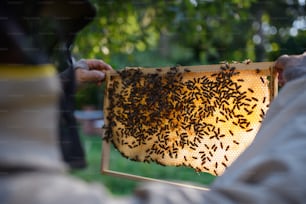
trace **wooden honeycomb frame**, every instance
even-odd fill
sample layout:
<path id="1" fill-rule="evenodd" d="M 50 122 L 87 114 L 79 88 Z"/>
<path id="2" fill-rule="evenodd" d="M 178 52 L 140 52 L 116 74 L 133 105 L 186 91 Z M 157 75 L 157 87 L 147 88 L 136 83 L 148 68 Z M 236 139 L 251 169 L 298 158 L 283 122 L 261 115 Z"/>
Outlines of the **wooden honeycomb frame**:
<path id="1" fill-rule="evenodd" d="M 253 75 L 259 74 L 263 74 L 270 77 L 268 85 L 269 94 L 268 99 L 266 99 L 266 95 L 263 100 L 269 100 L 268 103 L 276 96 L 277 92 L 277 82 L 273 68 L 273 64 L 270 62 L 266 62 L 262 63 L 252 63 L 246 64 L 242 63 L 226 64 L 213 65 L 193 66 L 181 66 L 177 67 L 157 68 L 130 68 L 126 70 L 137 70 L 141 72 L 145 75 L 150 74 L 156 74 L 163 75 L 169 73 L 181 73 L 194 76 L 198 74 L 203 74 L 203 72 L 211 76 L 215 73 L 222 72 L 225 70 L 229 71 L 230 70 L 240 73 L 244 73 L 249 72 Z M 126 178 L 139 180 L 156 181 L 178 185 L 186 185 L 181 183 L 173 182 L 133 175 L 126 173 L 113 171 L 109 169 L 110 153 L 110 143 L 105 140 L 103 141 L 102 156 L 102 163 L 101 168 L 103 173 L 107 174 Z M 117 77 L 121 74 L 117 72 L 109 72 L 107 75 L 107 84 L 104 105 L 105 127 L 109 127 L 108 114 L 108 110 L 110 106 L 109 93 L 109 89 L 112 85 L 113 77 Z M 212 174 L 217 174 L 225 170 L 226 165 L 222 162 L 219 162 L 219 171 L 212 172 Z M 248 88 L 248 92 L 254 92 L 253 88 Z M 198 187 L 187 185 L 188 187 L 199 188 Z M 220 171 L 221 163 L 224 165 Z M 256 135 L 258 128 L 254 131 Z M 246 131 L 252 131 L 252 127 L 251 129 Z M 225 144 L 223 149 L 226 149 Z M 128 155 L 129 158 L 132 155 Z M 250 142 L 248 142 L 247 147 Z M 234 79 L 237 80 L 238 78 Z M 263 80 L 262 78 L 259 79 Z"/>

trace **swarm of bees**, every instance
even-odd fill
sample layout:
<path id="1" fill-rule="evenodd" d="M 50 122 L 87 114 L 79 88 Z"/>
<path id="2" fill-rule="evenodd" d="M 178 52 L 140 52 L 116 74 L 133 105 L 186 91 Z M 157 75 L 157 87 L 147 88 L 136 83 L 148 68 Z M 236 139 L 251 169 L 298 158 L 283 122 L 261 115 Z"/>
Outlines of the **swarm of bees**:
<path id="1" fill-rule="evenodd" d="M 155 162 L 161 165 L 180 166 L 187 166 L 193 168 L 198 172 L 206 172 L 216 175 L 221 175 L 224 171 L 253 140 L 267 111 L 271 98 L 268 78 L 271 74 L 269 67 L 252 69 L 237 69 L 235 64 L 226 63 L 218 65 L 218 69 L 201 69 L 190 67 L 149 68 L 126 68 L 108 75 L 107 86 L 105 95 L 104 112 L 105 116 L 104 139 L 112 143 L 124 157 L 141 162 Z"/>

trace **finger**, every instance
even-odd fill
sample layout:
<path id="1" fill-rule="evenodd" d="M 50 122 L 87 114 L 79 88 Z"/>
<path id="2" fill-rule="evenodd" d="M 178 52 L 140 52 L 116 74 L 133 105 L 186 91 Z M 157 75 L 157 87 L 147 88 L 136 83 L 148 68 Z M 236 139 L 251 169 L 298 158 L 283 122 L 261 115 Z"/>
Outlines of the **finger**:
<path id="1" fill-rule="evenodd" d="M 76 79 L 78 83 L 92 82 L 96 82 L 103 81 L 105 78 L 105 73 L 100 71 L 94 70 L 89 71 L 87 70 L 77 69 L 76 72 Z"/>
<path id="2" fill-rule="evenodd" d="M 274 70 L 276 71 L 278 79 L 278 84 L 281 88 L 286 82 L 283 76 L 283 72 L 286 66 L 289 56 L 287 55 L 283 55 L 281 56 L 275 61 L 274 66 Z"/>
<path id="3" fill-rule="evenodd" d="M 282 72 L 278 72 L 278 84 L 280 87 L 285 86 L 283 85 L 287 82 L 286 81 L 283 76 L 283 72 L 281 71 Z"/>
<path id="4" fill-rule="evenodd" d="M 90 70 L 99 70 L 103 71 L 112 70 L 112 67 L 108 64 L 106 63 L 102 60 L 92 59 L 88 59 L 90 60 L 86 60 L 86 61 L 88 65 Z"/>

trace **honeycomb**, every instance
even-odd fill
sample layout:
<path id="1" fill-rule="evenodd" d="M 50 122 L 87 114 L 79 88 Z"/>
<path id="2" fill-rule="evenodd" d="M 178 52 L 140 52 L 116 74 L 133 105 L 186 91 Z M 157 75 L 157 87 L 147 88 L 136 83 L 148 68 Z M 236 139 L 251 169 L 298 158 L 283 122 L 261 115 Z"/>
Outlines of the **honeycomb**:
<path id="1" fill-rule="evenodd" d="M 272 72 L 270 66 L 260 66 L 262 63 L 242 64 L 231 64 L 225 63 L 221 65 L 181 67 L 155 68 L 128 68 L 108 73 L 104 105 L 105 124 L 103 128 L 105 140 L 112 143 L 117 150 L 125 157 L 132 160 L 142 162 L 153 162 L 167 166 L 187 166 L 193 168 L 198 172 L 207 172 L 214 175 L 221 175 L 232 162 L 251 144 L 260 126 L 274 94 L 271 85 Z"/>

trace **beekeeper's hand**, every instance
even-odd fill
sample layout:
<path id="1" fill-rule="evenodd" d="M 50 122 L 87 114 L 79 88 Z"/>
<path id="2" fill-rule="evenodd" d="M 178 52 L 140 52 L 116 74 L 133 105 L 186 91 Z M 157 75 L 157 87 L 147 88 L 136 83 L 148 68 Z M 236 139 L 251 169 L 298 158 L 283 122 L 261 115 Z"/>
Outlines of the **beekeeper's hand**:
<path id="1" fill-rule="evenodd" d="M 306 52 L 302 53 L 304 54 L 296 55 L 283 55 L 278 58 L 275 62 L 275 63 L 274 67 L 278 74 L 278 77 L 279 85 L 282 86 L 287 82 L 294 79 L 304 75 L 306 75 Z"/>
<path id="2" fill-rule="evenodd" d="M 108 64 L 103 61 L 104 60 L 92 59 L 82 59 L 75 63 L 74 65 L 76 80 L 77 84 L 87 83 L 88 82 L 92 82 L 97 83 L 99 86 L 101 83 L 105 78 L 105 72 L 113 69 L 112 68 L 109 64 Z"/>

